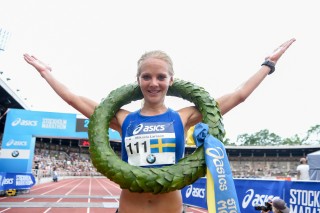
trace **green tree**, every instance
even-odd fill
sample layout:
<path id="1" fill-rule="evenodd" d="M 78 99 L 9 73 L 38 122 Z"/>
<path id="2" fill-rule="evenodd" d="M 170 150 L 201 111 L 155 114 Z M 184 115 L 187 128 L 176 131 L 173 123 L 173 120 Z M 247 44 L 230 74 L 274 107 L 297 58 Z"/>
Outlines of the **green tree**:
<path id="1" fill-rule="evenodd" d="M 281 143 L 281 137 L 274 133 L 270 133 L 269 130 L 265 129 L 250 135 L 248 134 L 243 134 L 238 136 L 237 139 L 237 144 L 243 145 L 246 146 L 257 146 L 276 145 L 280 145 Z"/>
<path id="2" fill-rule="evenodd" d="M 302 145 L 304 141 L 305 140 L 301 139 L 297 134 L 295 135 L 294 136 L 290 138 L 286 138 L 282 140 L 282 145 Z"/>
<path id="3" fill-rule="evenodd" d="M 226 145 L 232 146 L 236 146 L 236 143 L 231 141 L 229 138 L 227 138 L 223 140 L 223 144 Z"/>
<path id="4" fill-rule="evenodd" d="M 320 144 L 320 125 L 316 125 L 311 127 L 310 128 L 307 132 L 307 134 L 305 138 L 303 139 L 303 143 L 306 144 Z"/>

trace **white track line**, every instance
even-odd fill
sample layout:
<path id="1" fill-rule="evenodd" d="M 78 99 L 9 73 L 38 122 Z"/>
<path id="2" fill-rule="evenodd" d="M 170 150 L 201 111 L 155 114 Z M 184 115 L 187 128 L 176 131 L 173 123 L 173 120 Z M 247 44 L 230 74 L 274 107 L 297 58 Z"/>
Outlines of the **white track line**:
<path id="1" fill-rule="evenodd" d="M 82 183 L 86 180 L 84 178 L 83 180 L 71 189 L 66 193 L 64 194 L 67 195 L 69 194 Z M 45 210 L 44 213 L 46 213 L 52 209 L 50 208 L 49 208 Z M 55 203 L 59 203 L 63 198 L 61 198 Z M 60 188 L 62 187 L 57 187 Z M 53 191 L 52 189 L 51 191 Z"/>
<path id="2" fill-rule="evenodd" d="M 99 183 L 101 187 L 111 195 L 113 196 L 113 195 L 103 184 L 99 181 L 97 180 L 99 179 L 96 179 L 98 183 Z M 118 203 L 119 205 L 119 199 L 115 199 Z M 119 188 L 118 188 L 119 190 L 121 189 Z"/>
<path id="3" fill-rule="evenodd" d="M 90 203 L 91 199 L 90 200 L 91 192 L 92 182 L 92 178 L 90 178 L 89 187 L 89 189 L 88 196 L 89 194 L 88 203 Z M 90 207 L 87 208 L 87 213 L 90 213 Z"/>

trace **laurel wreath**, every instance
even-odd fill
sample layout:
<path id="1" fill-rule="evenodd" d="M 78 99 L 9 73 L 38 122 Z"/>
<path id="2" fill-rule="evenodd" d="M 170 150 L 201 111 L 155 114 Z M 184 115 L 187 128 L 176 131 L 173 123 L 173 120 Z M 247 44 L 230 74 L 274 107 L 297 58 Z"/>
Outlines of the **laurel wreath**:
<path id="1" fill-rule="evenodd" d="M 90 142 L 90 154 L 93 164 L 97 169 L 97 171 L 116 183 L 123 189 L 127 189 L 133 192 L 150 192 L 154 194 L 164 193 L 180 189 L 194 182 L 199 178 L 205 176 L 206 169 L 203 146 L 199 147 L 191 154 L 183 158 L 174 165 L 157 168 L 144 168 L 130 165 L 120 159 L 118 155 L 113 150 L 110 145 L 108 132 L 110 121 L 121 107 L 134 101 L 144 98 L 137 83 L 132 83 L 118 88 L 112 91 L 96 108 L 93 114 L 90 118 L 88 133 Z M 225 133 L 219 108 L 217 103 L 203 88 L 186 81 L 175 79 L 174 83 L 169 89 L 167 95 L 182 98 L 195 104 L 203 116 L 203 122 L 209 125 L 209 133 L 222 141 Z"/>

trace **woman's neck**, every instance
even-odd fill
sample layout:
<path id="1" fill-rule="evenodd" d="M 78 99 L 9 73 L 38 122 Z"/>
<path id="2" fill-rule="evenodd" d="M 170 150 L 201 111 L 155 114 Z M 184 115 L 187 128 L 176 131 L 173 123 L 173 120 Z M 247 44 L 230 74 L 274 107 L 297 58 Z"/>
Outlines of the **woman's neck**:
<path id="1" fill-rule="evenodd" d="M 166 112 L 168 108 L 163 104 L 155 106 L 148 106 L 147 104 L 143 104 L 145 105 L 141 108 L 140 114 L 141 112 L 141 115 L 144 115 L 149 116 L 161 114 Z"/>

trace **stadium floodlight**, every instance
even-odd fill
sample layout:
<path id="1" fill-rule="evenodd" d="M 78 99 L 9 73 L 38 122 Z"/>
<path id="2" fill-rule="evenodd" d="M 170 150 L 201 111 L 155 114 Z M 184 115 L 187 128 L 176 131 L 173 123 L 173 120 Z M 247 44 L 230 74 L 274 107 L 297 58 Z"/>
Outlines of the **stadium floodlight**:
<path id="1" fill-rule="evenodd" d="M 4 51 L 5 49 L 6 44 L 8 39 L 10 35 L 10 33 L 2 28 L 0 28 L 0 51 Z"/>

